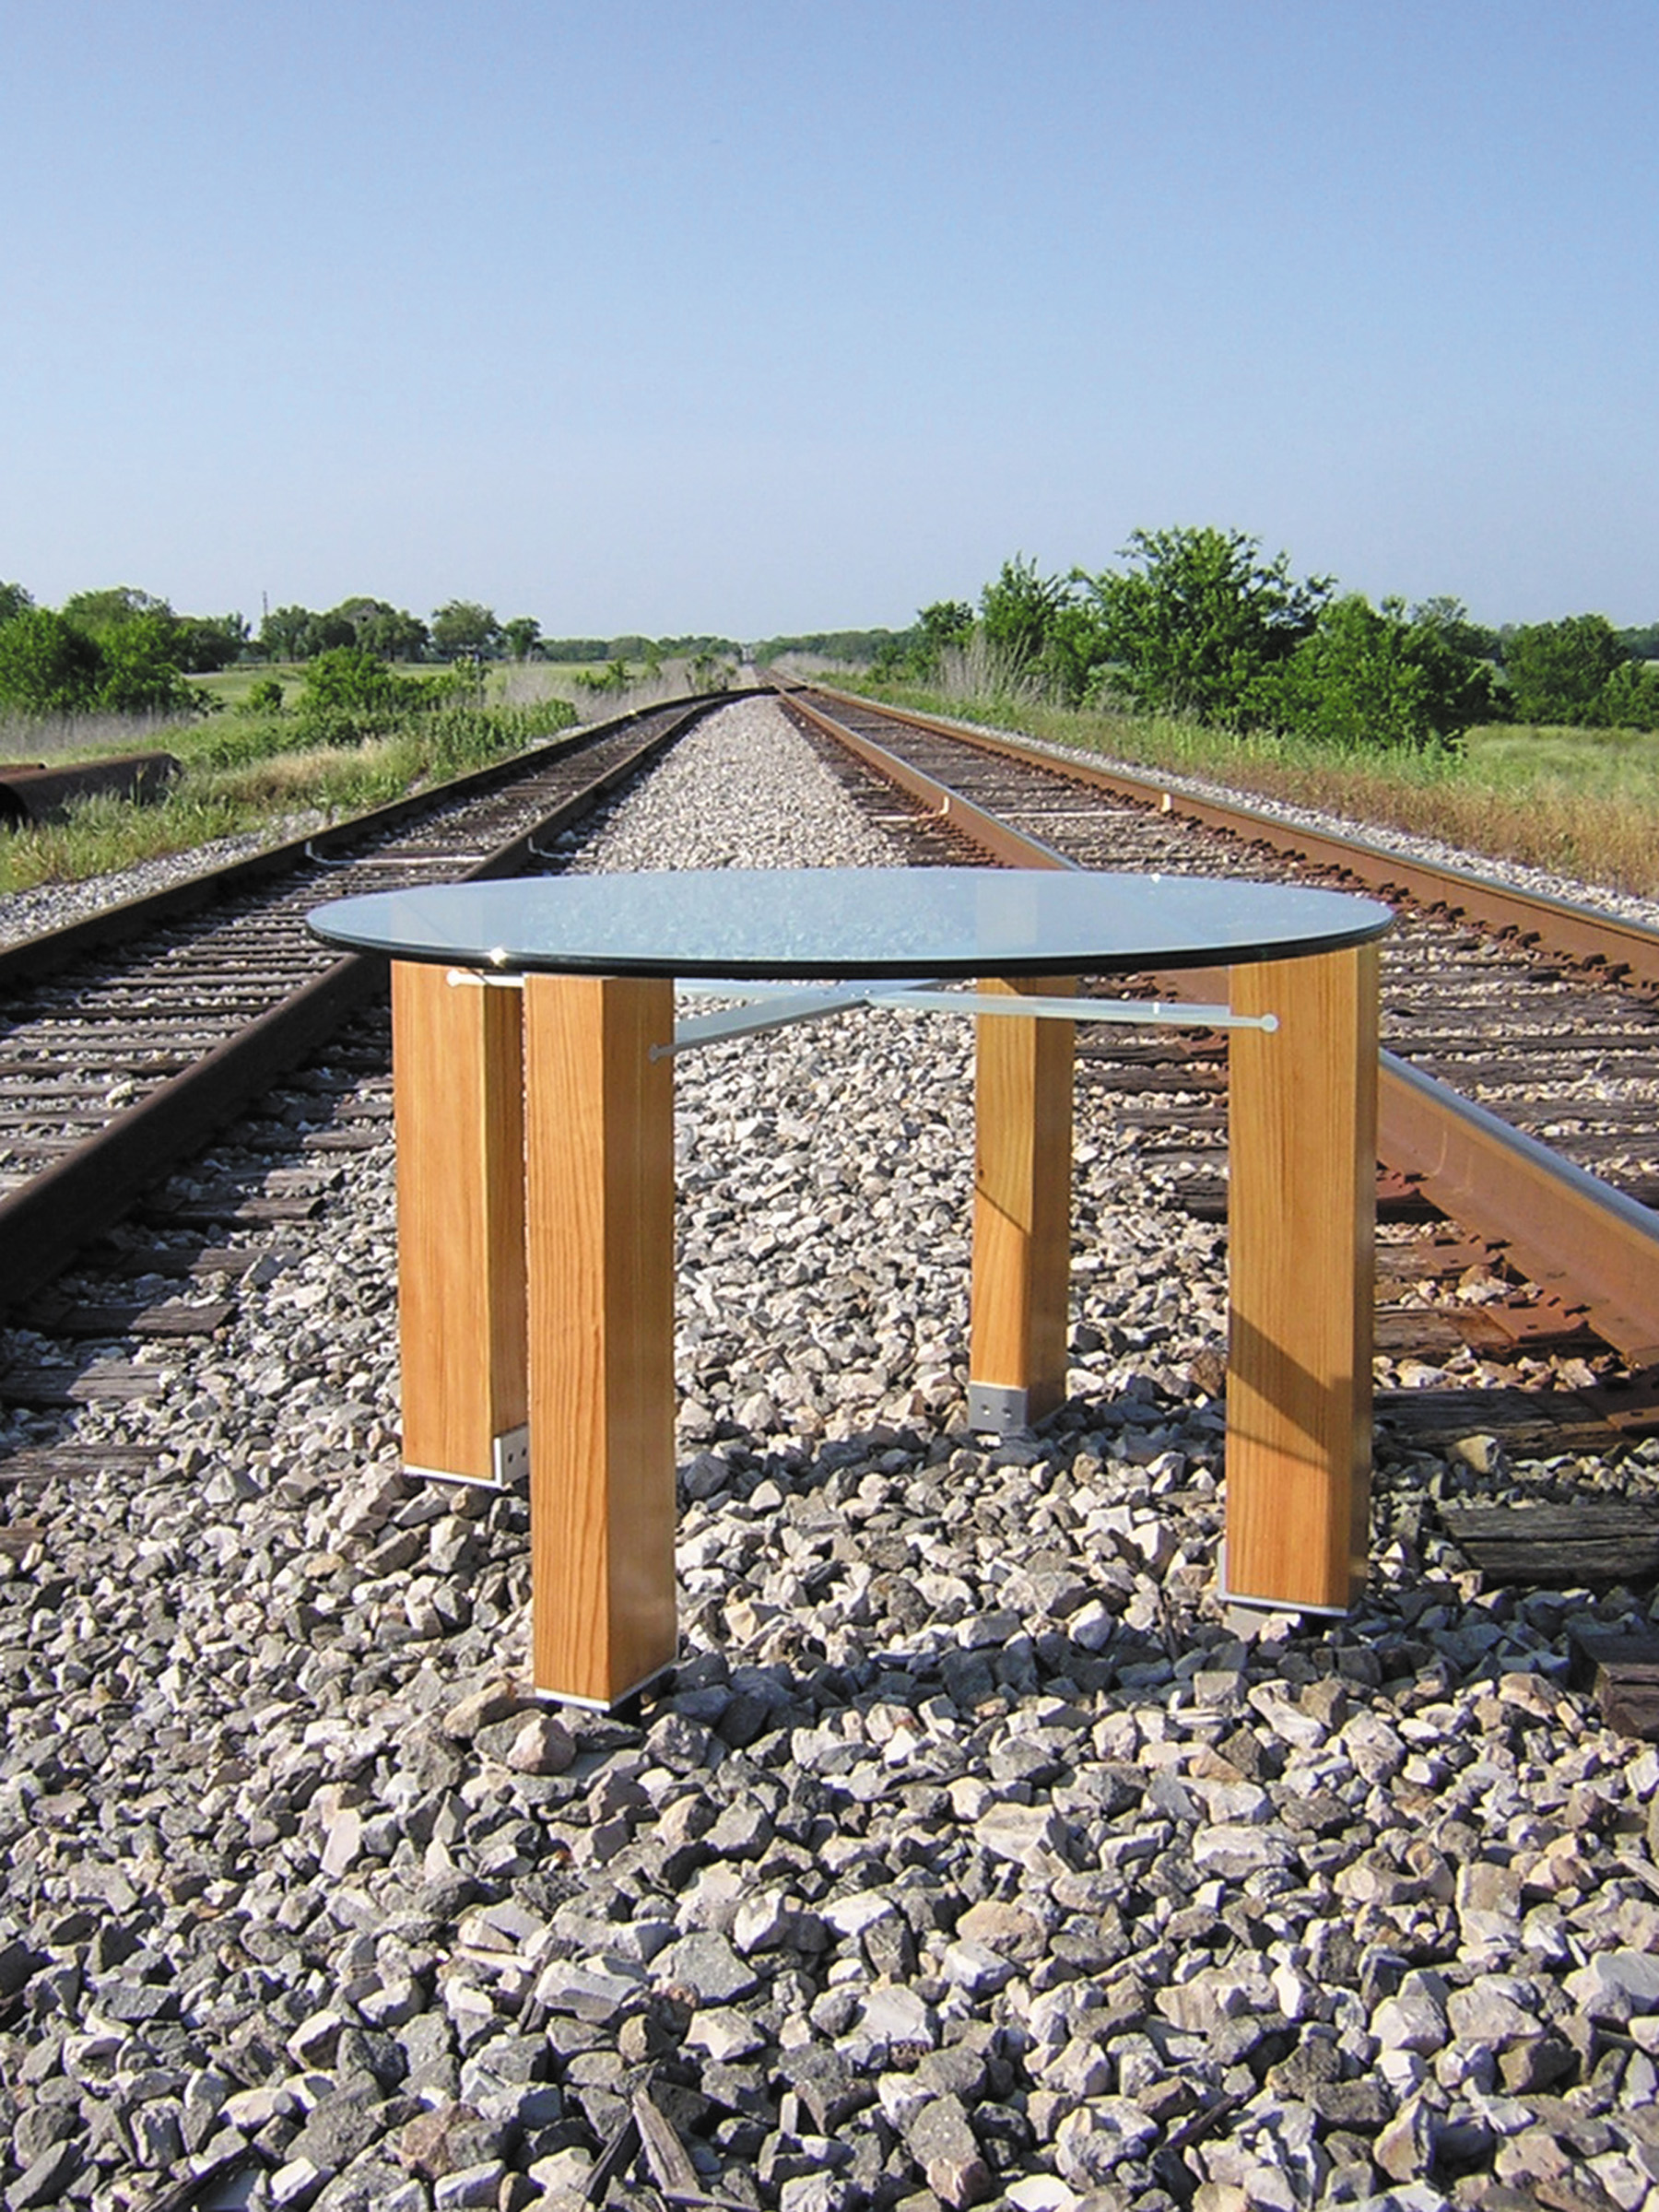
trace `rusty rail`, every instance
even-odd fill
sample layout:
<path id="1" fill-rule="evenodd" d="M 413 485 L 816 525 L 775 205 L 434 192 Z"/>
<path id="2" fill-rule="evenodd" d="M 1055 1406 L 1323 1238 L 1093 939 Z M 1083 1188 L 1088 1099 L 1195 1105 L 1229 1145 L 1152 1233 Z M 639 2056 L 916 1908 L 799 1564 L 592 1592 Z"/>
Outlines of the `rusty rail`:
<path id="1" fill-rule="evenodd" d="M 1576 1312 L 1635 1367 L 1659 1362 L 1659 1216 L 1395 1055 L 1380 1055 L 1379 1148 L 1382 1163 L 1406 1177 L 1441 1210 L 1507 1253 L 1516 1266 Z M 1582 959 L 1600 960 L 1610 976 L 1659 985 L 1659 935 L 1574 905 L 1485 884 L 1467 873 L 1403 860 L 1384 849 L 1303 830 L 1259 812 L 1173 793 L 1170 811 L 1356 877 L 1371 890 L 1404 893 Z M 789 705 L 910 794 L 974 838 L 985 823 L 984 851 L 1003 865 L 1046 867 L 1077 865 L 1047 844 L 1004 823 L 862 733 L 851 732 L 792 688 Z M 1108 794 L 1161 806 L 1164 786 L 1049 754 L 934 718 L 889 710 L 852 695 L 822 694 L 900 723 L 971 744 L 988 753 L 1065 774 Z M 1179 996 L 1183 979 L 1171 975 L 1160 986 Z M 1201 978 L 1187 977 L 1187 990 L 1206 988 Z"/>
<path id="2" fill-rule="evenodd" d="M 387 963 L 368 956 L 347 956 L 290 993 L 198 1060 L 117 1114 L 96 1134 L 0 1201 L 0 1252 L 6 1255 L 0 1306 L 15 1306 L 61 1272 L 76 1252 L 131 1206 L 144 1183 L 194 1151 L 283 1073 L 303 1059 L 382 988 Z M 512 840 L 457 875 L 457 881 L 508 876 L 522 868 L 535 841 L 558 834 L 724 699 L 700 700 Z M 126 929 L 205 900 L 215 877 L 181 887 L 182 900 L 167 891 L 92 918 L 95 925 L 120 915 Z M 497 783 L 542 764 L 560 748 L 550 747 L 503 768 L 496 766 L 423 795 L 420 806 Z M 270 875 L 277 853 L 292 864 L 305 857 L 305 840 L 222 871 L 223 878 L 240 886 L 251 872 Z M 49 965 L 113 933 L 79 924 L 57 934 L 69 948 L 43 940 Z M 402 802 L 335 830 L 332 842 L 405 818 L 417 802 Z M 25 971 L 26 945 L 11 966 Z"/>
<path id="3" fill-rule="evenodd" d="M 1253 807 L 1206 798 L 1163 781 L 1114 767 L 1107 771 L 1072 753 L 1061 757 L 1008 736 L 814 686 L 820 695 L 976 748 L 988 755 L 1064 774 L 1105 794 L 1262 844 L 1314 867 L 1339 871 L 1378 894 L 1406 894 L 1426 908 L 1435 909 L 1575 960 L 1601 965 L 1606 976 L 1630 985 L 1659 990 L 1659 932 L 1579 904 L 1492 882 L 1465 870 L 1412 858 L 1361 839 L 1348 840 L 1288 821 Z M 793 706 L 806 706 L 799 692 L 788 692 Z"/>

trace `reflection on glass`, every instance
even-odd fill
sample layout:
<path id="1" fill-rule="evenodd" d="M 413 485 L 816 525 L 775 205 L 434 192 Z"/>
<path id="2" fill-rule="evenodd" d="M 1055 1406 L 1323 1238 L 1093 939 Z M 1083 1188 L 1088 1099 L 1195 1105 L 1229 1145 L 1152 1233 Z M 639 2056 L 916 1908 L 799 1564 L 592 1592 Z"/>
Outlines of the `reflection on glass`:
<path id="1" fill-rule="evenodd" d="M 1358 943 L 1382 932 L 1392 916 L 1381 903 L 1332 892 L 1236 880 L 1063 871 L 963 869 L 654 871 L 431 887 L 355 898 L 315 910 L 311 924 L 326 941 L 350 948 L 515 970 L 783 978 L 1088 972 L 1271 958 Z"/>

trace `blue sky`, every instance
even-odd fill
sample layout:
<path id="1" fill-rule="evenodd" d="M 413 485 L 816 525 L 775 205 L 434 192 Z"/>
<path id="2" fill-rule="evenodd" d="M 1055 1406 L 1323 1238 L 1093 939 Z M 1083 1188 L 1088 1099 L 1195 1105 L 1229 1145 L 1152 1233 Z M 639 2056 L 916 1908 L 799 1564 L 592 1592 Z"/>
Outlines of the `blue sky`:
<path id="1" fill-rule="evenodd" d="M 337 0 L 326 10 L 193 0 L 0 0 L 0 571 L 53 604 L 74 590 L 129 582 L 197 612 L 376 594 L 424 614 L 449 596 L 477 597 L 559 634 L 712 629 L 737 636 L 908 620 L 922 602 L 976 592 L 1016 550 L 1051 570 L 1112 565 L 1133 527 L 1216 522 L 1371 594 L 1452 593 L 1492 622 L 1600 609 L 1622 624 L 1659 618 L 1659 7 L 1653 1 L 1410 0 Z"/>

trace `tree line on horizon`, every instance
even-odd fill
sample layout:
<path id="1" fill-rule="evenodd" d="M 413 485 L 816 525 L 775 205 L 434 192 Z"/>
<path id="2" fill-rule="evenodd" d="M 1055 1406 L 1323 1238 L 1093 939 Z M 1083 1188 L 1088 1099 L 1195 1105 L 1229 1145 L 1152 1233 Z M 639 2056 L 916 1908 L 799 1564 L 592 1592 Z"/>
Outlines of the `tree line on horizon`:
<path id="1" fill-rule="evenodd" d="M 451 599 L 426 621 L 381 599 L 359 594 L 322 612 L 290 605 L 266 613 L 256 636 L 240 613 L 209 618 L 177 614 L 168 600 L 126 585 L 75 594 L 58 608 L 39 606 L 24 585 L 0 582 L 0 709 L 37 716 L 95 712 L 182 713 L 203 711 L 206 696 L 186 679 L 243 663 L 326 663 L 336 681 L 342 655 L 390 665 L 504 660 L 614 665 L 636 658 L 650 663 L 673 655 L 738 657 L 741 649 L 726 639 L 700 635 L 655 640 L 635 635 L 609 639 L 545 638 L 535 618 L 523 616 L 501 621 L 481 603 Z"/>
<path id="2" fill-rule="evenodd" d="M 985 681 L 1075 708 L 1094 706 L 1171 715 L 1236 730 L 1303 735 L 1342 747 L 1452 747 L 1468 727 L 1489 722 L 1659 729 L 1659 623 L 1619 632 L 1599 613 L 1494 629 L 1474 622 L 1460 601 L 1442 596 L 1408 607 L 1402 599 L 1340 592 L 1333 576 L 1293 577 L 1287 553 L 1267 560 L 1257 540 L 1238 530 L 1181 526 L 1132 532 L 1120 569 L 1045 576 L 1022 554 L 1006 560 L 973 604 L 942 599 L 922 609 L 912 629 L 888 641 L 872 658 L 877 674 L 932 682 L 951 655 L 976 655 Z"/>
<path id="3" fill-rule="evenodd" d="M 775 637 L 749 649 L 762 664 L 794 650 L 868 664 L 879 676 L 933 682 L 949 656 L 977 653 L 985 680 L 1063 704 L 1175 714 L 1244 732 L 1274 728 L 1346 745 L 1452 746 L 1465 728 L 1487 722 L 1659 729 L 1659 623 L 1618 631 L 1599 613 L 1495 629 L 1475 622 L 1459 601 L 1444 596 L 1415 605 L 1338 591 L 1335 577 L 1293 577 L 1286 553 L 1265 559 L 1257 540 L 1238 530 L 1181 526 L 1131 534 L 1121 569 L 1045 575 L 1023 554 L 1012 557 L 972 603 L 941 599 L 922 609 L 910 629 L 826 631 Z M 381 599 L 359 594 L 323 612 L 288 605 L 265 615 L 256 637 L 242 616 L 180 616 L 166 600 L 127 585 L 76 594 L 56 609 L 38 606 L 21 584 L 0 582 L 0 708 L 28 714 L 200 712 L 205 696 L 186 679 L 243 662 L 307 662 L 337 683 L 342 655 L 359 656 L 359 689 L 376 664 L 535 659 L 625 669 L 630 660 L 745 658 L 745 648 L 724 637 L 547 638 L 530 616 L 501 621 L 482 603 L 451 599 L 426 621 Z"/>

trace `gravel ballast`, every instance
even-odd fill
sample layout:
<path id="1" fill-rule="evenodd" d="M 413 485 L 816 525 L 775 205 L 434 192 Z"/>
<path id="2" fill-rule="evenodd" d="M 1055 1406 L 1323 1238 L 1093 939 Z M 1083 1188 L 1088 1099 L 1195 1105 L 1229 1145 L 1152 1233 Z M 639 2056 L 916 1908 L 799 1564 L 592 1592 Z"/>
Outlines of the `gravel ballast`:
<path id="1" fill-rule="evenodd" d="M 45 883 L 0 895 L 0 948 L 61 928 L 112 907 L 172 887 L 321 828 L 328 818 L 319 811 L 306 811 L 284 818 L 261 830 L 222 838 L 182 853 L 166 855 L 75 883 Z"/>
<path id="2" fill-rule="evenodd" d="M 290 1155 L 325 1193 L 317 1218 L 282 1224 L 213 1341 L 90 1347 L 148 1372 L 147 1395 L 4 1418 L 8 1446 L 81 1448 L 83 1468 L 0 1488 L 0 2206 L 577 2207 L 640 2096 L 658 2182 L 782 2212 L 1007 2203 L 1028 2212 L 1372 2206 L 1659 2206 L 1659 1750 L 1614 1736 L 1568 1678 L 1568 1629 L 1646 1623 L 1632 1594 L 1487 1592 L 1434 1527 L 1438 1500 L 1656 1490 L 1659 1453 L 1514 1464 L 1476 1432 L 1442 1453 L 1382 1438 L 1370 1593 L 1346 1621 L 1228 1617 L 1214 1594 L 1224 1416 L 1195 1378 L 1216 1375 L 1225 1331 L 1224 1249 L 1084 1088 L 1077 1126 L 1072 1401 L 1052 1425 L 994 1446 L 965 1429 L 967 1231 L 972 1150 L 967 1026 L 868 1012 L 677 1061 L 681 1669 L 634 1722 L 549 1709 L 529 1695 L 525 1500 L 409 1481 L 398 1463 L 391 1147 Z M 900 860 L 765 701 L 714 717 L 571 859 L 576 866 L 877 865 Z M 384 1098 L 383 1076 L 335 1089 L 318 1072 L 266 1102 L 293 1140 Z M 227 1145 L 174 1182 L 181 1193 L 262 1176 L 271 1162 Z M 377 1016 L 343 1041 L 341 1062 L 385 1034 Z M 13 1329 L 6 1354 L 37 1361 L 43 1344 Z"/>

